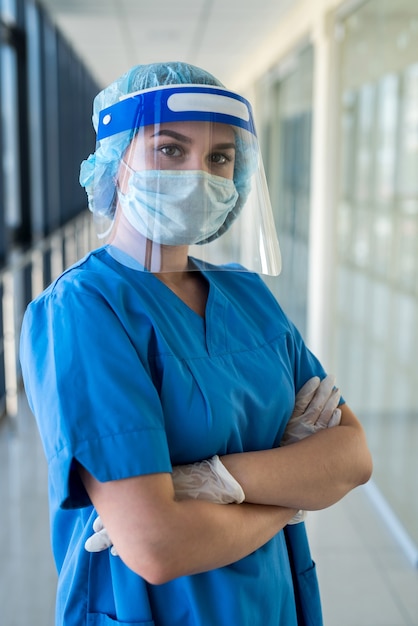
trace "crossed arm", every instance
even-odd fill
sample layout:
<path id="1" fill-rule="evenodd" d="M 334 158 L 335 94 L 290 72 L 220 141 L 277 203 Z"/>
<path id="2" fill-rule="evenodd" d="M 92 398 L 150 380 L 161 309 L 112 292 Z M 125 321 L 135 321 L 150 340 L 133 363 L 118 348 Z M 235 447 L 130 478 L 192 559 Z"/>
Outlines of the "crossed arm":
<path id="1" fill-rule="evenodd" d="M 319 510 L 330 506 L 339 500 L 355 487 L 367 481 L 371 472 L 371 461 L 362 427 L 348 406 L 343 404 L 340 408 L 342 413 L 340 425 L 336 428 L 328 428 L 289 446 L 258 452 L 248 452 L 244 454 L 233 454 L 221 458 L 222 462 L 242 487 L 246 496 L 246 501 L 269 505 L 278 505 L 307 510 Z"/>
<path id="2" fill-rule="evenodd" d="M 177 577 L 209 570 L 235 562 L 263 545 L 285 526 L 298 509 L 314 510 L 324 508 L 336 502 L 352 489 L 368 480 L 371 472 L 371 460 L 362 427 L 349 408 L 343 404 L 340 427 L 325 429 L 292 445 L 264 451 L 229 455 L 222 457 L 222 462 L 241 485 L 247 500 L 242 504 L 219 505 L 201 500 L 176 500 L 171 475 L 163 473 L 101 483 L 80 466 L 80 474 L 91 499 L 110 535 L 119 555 L 127 566 L 151 583 L 160 584 Z"/>

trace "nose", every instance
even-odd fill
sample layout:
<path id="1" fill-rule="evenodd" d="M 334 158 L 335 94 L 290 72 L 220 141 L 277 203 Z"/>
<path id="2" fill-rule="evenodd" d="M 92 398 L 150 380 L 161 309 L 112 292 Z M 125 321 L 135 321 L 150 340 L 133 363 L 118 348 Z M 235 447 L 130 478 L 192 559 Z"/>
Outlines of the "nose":
<path id="1" fill-rule="evenodd" d="M 188 161 L 187 165 L 189 170 L 202 170 L 208 173 L 210 172 L 210 165 L 206 157 L 206 153 L 202 150 L 198 149 L 195 149 L 190 152 Z"/>

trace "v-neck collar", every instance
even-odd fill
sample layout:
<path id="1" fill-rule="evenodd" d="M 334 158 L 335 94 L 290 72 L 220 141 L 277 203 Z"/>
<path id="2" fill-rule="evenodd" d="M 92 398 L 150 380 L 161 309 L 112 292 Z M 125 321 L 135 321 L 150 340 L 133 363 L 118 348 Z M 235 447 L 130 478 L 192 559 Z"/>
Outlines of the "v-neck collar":
<path id="1" fill-rule="evenodd" d="M 134 259 L 118 248 L 108 245 L 105 250 L 115 261 L 134 271 L 141 272 L 154 282 L 157 294 L 178 311 L 198 332 L 202 333 L 205 339 L 207 352 L 211 355 L 222 353 L 228 350 L 228 331 L 226 323 L 226 313 L 228 300 L 217 285 L 216 274 L 223 271 L 215 268 L 205 269 L 205 262 L 190 256 L 190 259 L 201 273 L 207 282 L 208 286 L 208 294 L 205 309 L 205 315 L 201 316 L 186 303 L 169 287 L 152 273 L 147 271 Z"/>
<path id="2" fill-rule="evenodd" d="M 174 306 L 179 313 L 186 319 L 187 323 L 193 325 L 194 328 L 203 335 L 207 351 L 209 355 L 214 355 L 225 352 L 228 348 L 228 334 L 226 324 L 226 316 L 227 300 L 222 292 L 218 287 L 212 275 L 215 272 L 202 270 L 197 263 L 197 266 L 208 284 L 208 295 L 205 310 L 205 315 L 202 316 L 197 313 L 163 282 L 159 280 L 156 276 L 152 275 L 153 280 L 158 283 L 157 289 L 160 295 L 165 294 L 164 299 L 167 300 L 170 306 Z"/>

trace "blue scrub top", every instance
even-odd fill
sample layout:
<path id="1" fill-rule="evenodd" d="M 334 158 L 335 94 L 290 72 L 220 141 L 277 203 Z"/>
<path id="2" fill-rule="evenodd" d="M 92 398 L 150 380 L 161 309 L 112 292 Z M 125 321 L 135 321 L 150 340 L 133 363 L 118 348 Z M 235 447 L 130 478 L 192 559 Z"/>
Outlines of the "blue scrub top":
<path id="1" fill-rule="evenodd" d="M 226 567 L 196 575 L 182 577 L 159 586 L 150 585 L 107 551 L 91 554 L 84 550 L 84 542 L 91 533 L 96 513 L 75 469 L 75 458 L 100 482 L 157 472 L 171 472 L 172 465 L 192 463 L 216 455 L 277 448 L 294 405 L 295 394 L 310 377 L 326 375 L 318 360 L 314 357 L 261 279 L 252 273 L 237 271 L 202 271 L 210 287 L 204 320 L 152 274 L 121 264 L 106 246 L 93 252 L 68 270 L 28 307 L 22 327 L 21 358 L 26 391 L 37 422 L 48 462 L 52 545 L 59 576 L 56 615 L 56 626 L 130 624 L 169 626 L 296 626 L 297 622 L 291 573 L 283 532 L 245 558 Z"/>

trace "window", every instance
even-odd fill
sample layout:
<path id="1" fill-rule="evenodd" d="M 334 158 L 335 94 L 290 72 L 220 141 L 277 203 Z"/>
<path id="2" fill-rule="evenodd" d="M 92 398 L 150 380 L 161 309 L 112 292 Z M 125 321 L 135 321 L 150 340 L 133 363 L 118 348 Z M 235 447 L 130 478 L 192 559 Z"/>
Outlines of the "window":
<path id="1" fill-rule="evenodd" d="M 398 0 L 394 2 L 371 0 L 342 20 L 338 31 L 344 34 L 339 42 L 340 110 L 340 176 L 337 206 L 338 241 L 336 350 L 339 380 L 343 380 L 346 396 L 365 424 L 374 457 L 374 480 L 418 544 L 416 520 L 418 513 L 418 498 L 413 497 L 416 487 L 409 478 L 418 474 L 418 457 L 411 447 L 418 434 L 418 415 L 415 396 L 418 383 L 418 368 L 416 356 L 418 349 L 418 6 L 415 0 Z"/>
<path id="2" fill-rule="evenodd" d="M 308 247 L 309 237 L 312 99 L 313 49 L 309 46 L 291 56 L 283 67 L 278 69 L 278 75 L 268 77 L 260 87 L 261 131 L 261 141 L 267 177 L 283 260 L 282 272 L 280 277 L 266 280 L 287 313 L 303 335 L 306 331 L 307 316 Z"/>

